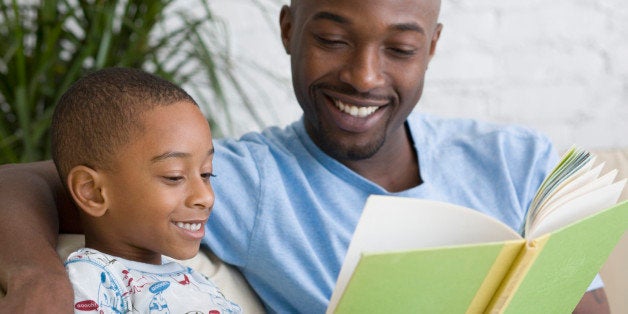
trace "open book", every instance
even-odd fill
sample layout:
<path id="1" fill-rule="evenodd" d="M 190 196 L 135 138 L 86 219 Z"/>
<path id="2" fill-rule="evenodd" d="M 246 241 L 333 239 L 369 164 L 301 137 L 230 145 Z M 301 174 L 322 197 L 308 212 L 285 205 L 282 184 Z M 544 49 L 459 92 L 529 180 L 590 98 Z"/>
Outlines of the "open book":
<path id="1" fill-rule="evenodd" d="M 567 313 L 572 311 L 620 238 L 628 228 L 628 202 L 615 205 L 627 180 L 615 182 L 616 170 L 600 176 L 602 165 L 594 167 L 595 158 L 585 151 L 572 147 L 543 182 L 527 213 L 524 226 L 517 232 L 501 222 L 472 209 L 435 201 L 387 196 L 371 196 L 367 201 L 340 272 L 327 313 L 487 313 Z"/>

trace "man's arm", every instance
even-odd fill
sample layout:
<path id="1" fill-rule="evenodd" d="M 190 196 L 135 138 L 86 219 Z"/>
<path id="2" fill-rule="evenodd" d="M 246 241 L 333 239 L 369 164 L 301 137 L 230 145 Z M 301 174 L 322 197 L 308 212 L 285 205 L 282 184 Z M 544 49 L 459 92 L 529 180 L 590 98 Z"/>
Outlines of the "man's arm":
<path id="1" fill-rule="evenodd" d="M 60 217 L 64 232 L 79 232 L 77 213 L 62 185 L 53 163 L 49 161 L 33 163 L 0 166 L 0 221 L 2 225 L 0 231 L 0 285 L 6 293 L 5 297 L 0 299 L 0 313 L 73 313 L 73 291 L 63 265 L 56 252 L 56 247 Z M 59 212 L 55 209 L 59 206 Z"/>
<path id="2" fill-rule="evenodd" d="M 610 313 L 610 309 L 604 288 L 601 288 L 586 292 L 573 312 L 575 314 L 588 314 L 586 313 L 605 314 Z"/>

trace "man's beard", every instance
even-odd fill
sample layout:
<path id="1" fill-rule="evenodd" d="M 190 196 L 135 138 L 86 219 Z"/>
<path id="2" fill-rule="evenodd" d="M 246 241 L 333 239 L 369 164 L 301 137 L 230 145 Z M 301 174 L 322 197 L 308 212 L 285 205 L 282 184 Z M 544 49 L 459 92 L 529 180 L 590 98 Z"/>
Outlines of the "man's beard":
<path id="1" fill-rule="evenodd" d="M 333 140 L 334 135 L 327 132 L 320 132 L 316 134 L 319 136 L 315 141 L 319 147 L 327 154 L 333 158 L 341 162 L 344 161 L 357 161 L 370 158 L 375 155 L 384 144 L 385 140 L 385 132 L 380 132 L 378 138 L 374 139 L 363 145 L 347 145 Z M 319 131 L 320 131 L 323 126 L 318 125 Z"/>

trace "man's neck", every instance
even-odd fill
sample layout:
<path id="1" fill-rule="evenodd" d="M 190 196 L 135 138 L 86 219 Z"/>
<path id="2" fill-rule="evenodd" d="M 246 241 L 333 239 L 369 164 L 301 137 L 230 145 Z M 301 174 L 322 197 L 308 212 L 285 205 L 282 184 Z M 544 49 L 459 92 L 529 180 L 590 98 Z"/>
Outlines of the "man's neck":
<path id="1" fill-rule="evenodd" d="M 390 192 L 400 192 L 418 186 L 423 182 L 421 178 L 420 173 L 417 153 L 407 125 L 404 127 L 405 135 L 402 140 L 396 143 L 389 142 L 381 148 L 378 153 L 371 158 L 357 161 L 349 161 L 343 162 L 346 166 Z"/>

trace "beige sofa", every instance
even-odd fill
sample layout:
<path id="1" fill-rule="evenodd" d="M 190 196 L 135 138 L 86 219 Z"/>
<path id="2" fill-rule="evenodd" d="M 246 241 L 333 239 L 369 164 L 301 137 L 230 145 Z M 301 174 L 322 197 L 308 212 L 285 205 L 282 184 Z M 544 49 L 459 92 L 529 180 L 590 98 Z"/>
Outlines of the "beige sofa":
<path id="1" fill-rule="evenodd" d="M 181 262 L 200 271 L 210 277 L 223 291 L 227 297 L 240 304 L 246 313 L 263 313 L 264 309 L 256 295 L 237 270 L 221 261 L 209 251 L 202 250 L 195 258 Z M 611 313 L 628 313 L 628 232 L 622 239 L 601 270 L 601 275 L 606 285 L 606 290 L 611 307 Z M 619 168 L 619 177 L 628 179 L 628 148 L 624 149 L 602 150 L 595 152 L 601 161 L 606 161 L 606 169 Z M 61 258 L 65 259 L 68 254 L 83 245 L 83 235 L 61 235 L 57 250 Z M 625 189 L 621 198 L 624 200 L 628 199 L 628 189 Z"/>
<path id="2" fill-rule="evenodd" d="M 600 273 L 605 283 L 605 288 L 611 309 L 611 313 L 628 313 L 628 231 L 624 235 L 601 270 Z M 619 169 L 618 178 L 628 178 L 628 147 L 621 149 L 615 149 L 601 150 L 594 152 L 598 155 L 599 161 L 606 162 L 603 172 L 613 169 Z M 628 188 L 625 188 L 619 200 L 628 200 Z"/>

